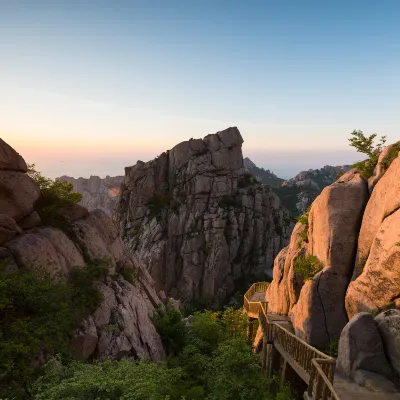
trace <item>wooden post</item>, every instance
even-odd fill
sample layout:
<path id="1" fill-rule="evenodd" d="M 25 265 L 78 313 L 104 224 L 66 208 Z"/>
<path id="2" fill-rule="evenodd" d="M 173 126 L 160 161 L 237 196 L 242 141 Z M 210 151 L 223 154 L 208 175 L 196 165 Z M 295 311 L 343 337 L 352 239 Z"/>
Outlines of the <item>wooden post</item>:
<path id="1" fill-rule="evenodd" d="M 267 368 L 267 355 L 268 349 L 267 338 L 265 334 L 263 337 L 263 342 L 262 359 L 262 368 L 265 372 Z"/>
<path id="2" fill-rule="evenodd" d="M 280 386 L 283 387 L 285 379 L 286 373 L 287 362 L 285 358 L 283 361 L 283 364 L 281 376 Z"/>

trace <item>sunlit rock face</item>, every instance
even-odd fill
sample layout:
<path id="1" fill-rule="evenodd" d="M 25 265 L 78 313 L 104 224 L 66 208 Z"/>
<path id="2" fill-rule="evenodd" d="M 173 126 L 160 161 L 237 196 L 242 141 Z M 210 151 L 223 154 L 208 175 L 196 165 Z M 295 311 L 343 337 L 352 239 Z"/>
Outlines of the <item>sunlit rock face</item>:
<path id="1" fill-rule="evenodd" d="M 112 217 L 114 213 L 115 207 L 118 201 L 120 193 L 120 187 L 125 177 L 121 176 L 101 178 L 97 176 L 92 176 L 89 178 L 74 178 L 67 176 L 63 176 L 57 179 L 65 180 L 73 184 L 75 191 L 81 193 L 83 197 L 80 204 L 90 211 L 97 209 L 99 209 L 105 212 Z"/>
<path id="2" fill-rule="evenodd" d="M 238 128 L 229 128 L 223 131 L 207 136 L 203 139 L 193 139 L 183 142 L 148 163 L 140 162 L 126 170 L 116 214 L 118 225 L 128 249 L 145 263 L 158 288 L 186 302 L 202 299 L 215 305 L 220 304 L 232 294 L 236 281 L 249 274 L 272 274 L 273 259 L 287 243 L 292 227 L 288 212 L 282 208 L 278 197 L 267 187 L 245 173 L 241 148 L 243 140 Z"/>

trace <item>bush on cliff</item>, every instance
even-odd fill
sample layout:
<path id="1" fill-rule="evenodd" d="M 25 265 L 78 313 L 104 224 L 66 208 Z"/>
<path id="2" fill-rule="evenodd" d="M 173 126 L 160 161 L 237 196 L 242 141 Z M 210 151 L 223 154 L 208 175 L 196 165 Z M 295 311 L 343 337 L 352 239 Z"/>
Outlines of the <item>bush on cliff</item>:
<path id="1" fill-rule="evenodd" d="M 375 139 L 378 135 L 374 133 L 369 136 L 364 135 L 363 131 L 359 130 L 355 130 L 351 133 L 351 137 L 349 138 L 350 146 L 354 147 L 358 152 L 368 155 L 368 159 L 356 163 L 352 165 L 352 168 L 356 168 L 365 178 L 369 178 L 373 173 L 375 167 L 378 161 L 379 156 L 382 151 L 383 147 L 386 142 L 386 137 L 382 136 L 377 144 L 375 144 Z"/>
<path id="2" fill-rule="evenodd" d="M 302 277 L 304 281 L 310 280 L 323 268 L 322 264 L 317 257 L 313 255 L 309 255 L 305 256 L 301 255 L 295 259 L 294 264 L 294 272 Z"/>

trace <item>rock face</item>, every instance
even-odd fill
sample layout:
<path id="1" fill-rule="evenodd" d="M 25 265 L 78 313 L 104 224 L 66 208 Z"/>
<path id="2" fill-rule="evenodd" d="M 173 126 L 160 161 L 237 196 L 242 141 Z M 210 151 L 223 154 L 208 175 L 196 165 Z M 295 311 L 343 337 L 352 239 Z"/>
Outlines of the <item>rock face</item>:
<path id="1" fill-rule="evenodd" d="M 241 147 L 243 140 L 237 128 L 230 128 L 202 139 L 190 140 L 179 144 L 148 163 L 139 162 L 125 170 L 125 178 L 116 214 L 120 230 L 129 251 L 139 257 L 147 266 L 159 289 L 186 302 L 201 298 L 214 304 L 219 304 L 231 294 L 234 288 L 234 281 L 250 273 L 271 272 L 274 257 L 288 241 L 291 225 L 288 213 L 281 206 L 278 197 L 260 184 L 254 182 L 254 178 L 244 173 Z"/>
<path id="2" fill-rule="evenodd" d="M 350 166 L 346 165 L 341 166 L 325 166 L 320 169 L 311 170 L 301 172 L 293 178 L 283 181 L 280 188 L 274 190 L 282 201 L 283 205 L 291 211 L 293 215 L 303 214 L 325 187 L 327 187 L 338 179 L 340 173 L 344 173 L 350 171 Z"/>
<path id="3" fill-rule="evenodd" d="M 120 187 L 125 177 L 121 176 L 112 177 L 108 176 L 103 179 L 97 176 L 92 176 L 89 178 L 74 178 L 67 176 L 62 176 L 56 179 L 65 180 L 73 184 L 74 188 L 74 191 L 81 193 L 83 197 L 79 204 L 91 211 L 99 209 L 105 212 L 110 216 L 113 216 L 116 204 L 117 204 L 120 192 Z"/>
<path id="4" fill-rule="evenodd" d="M 374 320 L 373 316 L 369 313 L 359 313 L 346 325 L 340 337 L 338 352 L 337 366 L 337 370 L 348 376 L 353 378 L 357 370 L 365 370 L 378 373 L 388 377 L 392 376 L 392 371 L 385 354 L 382 340 L 378 330 L 377 324 Z"/>
<path id="5" fill-rule="evenodd" d="M 126 255 L 123 243 L 113 222 L 103 211 L 97 210 L 90 213 L 84 208 L 79 206 L 61 211 L 70 224 L 69 229 L 65 232 L 57 228 L 42 226 L 40 218 L 35 210 L 35 204 L 40 195 L 35 182 L 25 174 L 26 166 L 22 158 L 10 147 L 0 140 L 0 242 L 0 263 L 6 272 L 14 271 L 19 268 L 41 268 L 52 274 L 66 278 L 73 267 L 83 267 L 86 263 L 99 259 L 106 261 L 109 268 L 109 275 L 99 285 L 105 299 L 93 315 L 87 317 L 73 336 L 72 343 L 76 355 L 81 358 L 118 358 L 125 356 L 145 358 L 156 361 L 164 359 L 165 355 L 160 338 L 150 318 L 156 306 L 163 303 L 155 291 L 154 282 L 139 261 Z M 118 272 L 116 268 L 122 266 L 135 270 L 137 278 L 135 284 L 128 283 Z"/>
<path id="6" fill-rule="evenodd" d="M 272 172 L 268 169 L 267 171 L 266 169 L 257 167 L 250 159 L 246 157 L 243 161 L 244 161 L 244 167 L 246 171 L 250 173 L 259 181 L 274 188 L 280 187 L 284 180 L 278 177 Z"/>
<path id="7" fill-rule="evenodd" d="M 400 186 L 400 156 L 398 156 L 378 182 L 373 190 L 364 213 L 358 243 L 358 252 L 353 279 L 348 289 L 346 297 L 346 307 L 349 317 L 361 311 L 378 311 L 385 308 L 400 297 L 400 248 L 399 244 L 400 240 Z"/>
<path id="8" fill-rule="evenodd" d="M 392 309 L 400 306 L 400 157 L 394 150 L 399 147 L 389 146 L 382 154 L 373 176 L 368 181 L 355 170 L 350 170 L 330 186 L 326 187 L 313 203 L 307 219 L 300 219 L 304 224 L 297 224 L 292 234 L 290 245 L 281 251 L 276 259 L 273 280 L 266 294 L 269 311 L 290 315 L 296 334 L 314 346 L 324 350 L 341 335 L 339 350 L 339 363 L 341 370 L 354 379 L 356 371 L 363 370 L 390 376 L 392 370 L 399 372 L 398 340 L 400 336 L 399 311 Z M 322 270 L 314 272 L 309 276 L 303 271 L 308 268 L 312 272 L 311 260 L 318 260 Z M 296 263 L 303 253 L 302 264 Z M 383 311 L 374 321 L 372 317 Z M 365 372 L 358 372 L 359 376 L 365 376 Z M 309 278 L 304 283 L 303 277 Z"/>

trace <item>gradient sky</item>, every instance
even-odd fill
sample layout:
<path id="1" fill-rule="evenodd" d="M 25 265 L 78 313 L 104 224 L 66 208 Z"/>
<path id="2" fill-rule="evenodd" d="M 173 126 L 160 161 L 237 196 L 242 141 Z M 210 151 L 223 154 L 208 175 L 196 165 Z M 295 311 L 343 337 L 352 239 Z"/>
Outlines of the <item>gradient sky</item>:
<path id="1" fill-rule="evenodd" d="M 239 128 L 245 141 L 242 151 L 259 165 L 269 168 L 285 178 L 300 170 L 355 161 L 361 158 L 349 148 L 347 139 L 353 128 L 388 135 L 389 142 L 400 138 L 400 0 L 300 0 L 246 1 L 192 0 L 126 1 L 0 0 L 0 136 L 47 175 L 53 177 L 65 174 L 78 176 L 123 174 L 123 166 L 134 164 L 139 159 L 148 160 L 181 141 L 207 135 L 234 125 Z"/>

